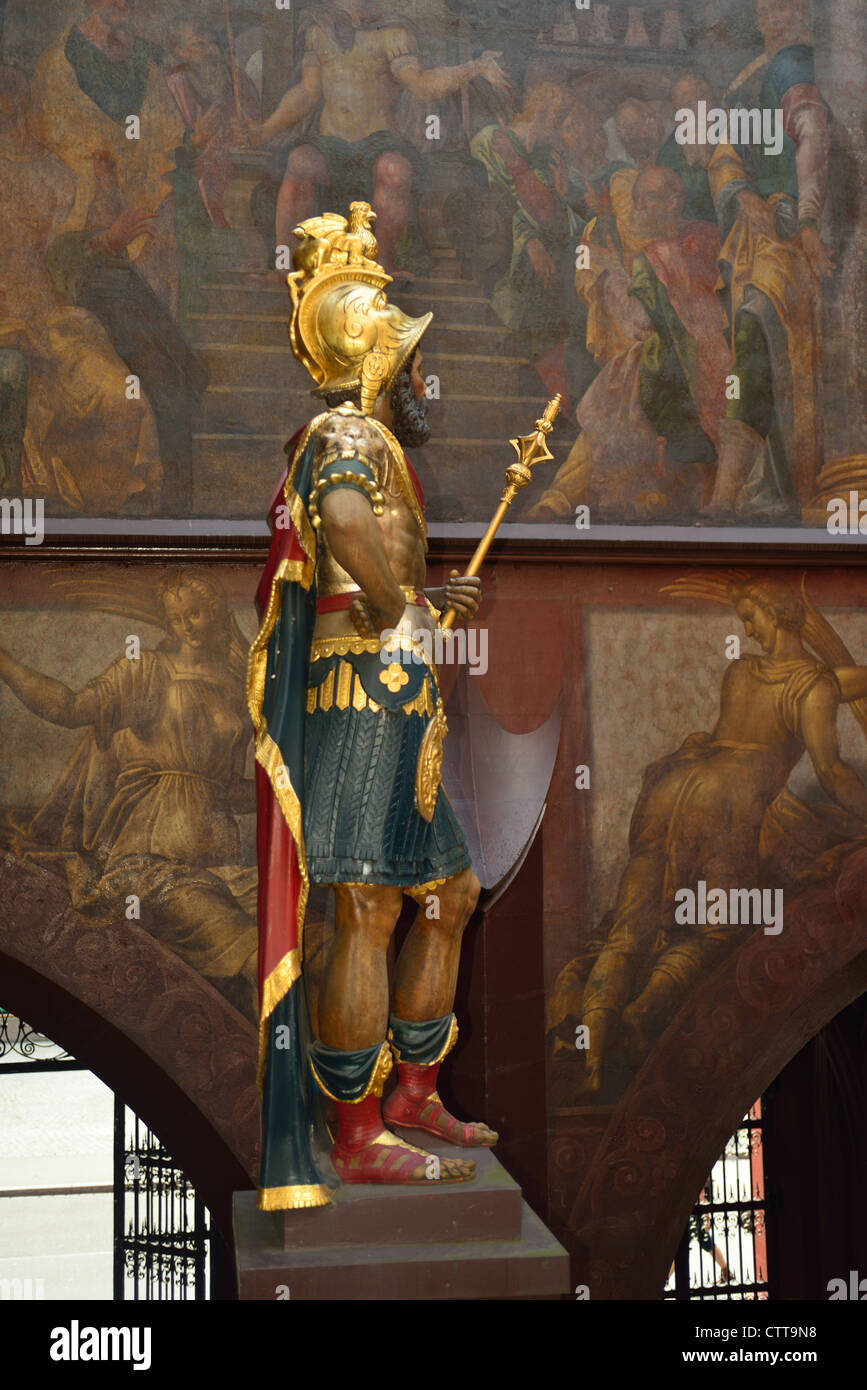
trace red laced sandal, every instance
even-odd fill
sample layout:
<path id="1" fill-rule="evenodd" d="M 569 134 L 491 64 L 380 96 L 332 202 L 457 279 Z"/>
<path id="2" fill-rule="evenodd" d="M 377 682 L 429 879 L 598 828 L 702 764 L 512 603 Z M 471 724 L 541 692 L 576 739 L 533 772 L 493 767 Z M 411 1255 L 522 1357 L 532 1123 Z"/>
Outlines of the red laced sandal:
<path id="1" fill-rule="evenodd" d="M 475 1166 L 472 1161 L 450 1159 L 430 1154 L 400 1139 L 384 1128 L 379 1098 L 373 1094 L 358 1103 L 337 1102 L 338 1136 L 331 1154 L 332 1163 L 341 1181 L 347 1184 L 380 1183 L 419 1185 L 431 1182 L 461 1182 L 474 1177 Z"/>
<path id="2" fill-rule="evenodd" d="M 383 1117 L 389 1126 L 423 1131 L 461 1147 L 494 1147 L 499 1136 L 482 1123 L 460 1122 L 446 1110 L 435 1088 L 440 1064 L 426 1066 L 407 1063 L 398 1063 L 399 1085 L 383 1106 Z"/>

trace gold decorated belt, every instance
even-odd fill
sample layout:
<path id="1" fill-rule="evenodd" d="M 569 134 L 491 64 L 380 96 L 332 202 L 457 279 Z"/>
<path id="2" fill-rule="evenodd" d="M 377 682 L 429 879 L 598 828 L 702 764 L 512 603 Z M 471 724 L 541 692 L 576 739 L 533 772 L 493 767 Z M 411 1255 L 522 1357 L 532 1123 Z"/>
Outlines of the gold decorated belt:
<path id="1" fill-rule="evenodd" d="M 341 710 L 352 708 L 357 711 L 368 709 L 375 713 L 380 712 L 383 707 L 369 696 L 352 664 L 341 660 L 320 685 L 307 689 L 306 713 L 311 714 L 318 710 L 326 712 L 334 708 Z M 407 715 L 414 713 L 424 716 L 432 716 L 436 708 L 429 681 L 425 680 L 419 694 L 411 701 L 401 706 L 400 711 Z M 379 644 L 371 641 L 363 649 L 367 651 L 379 651 Z M 366 639 L 355 639 L 360 642 Z M 336 639 L 341 641 L 350 639 Z"/>
<path id="2" fill-rule="evenodd" d="M 338 634 L 333 636 L 315 638 L 311 644 L 309 660 L 311 664 L 321 659 L 327 659 L 335 655 L 344 656 L 350 654 L 381 653 L 384 643 L 377 637 L 368 638 L 358 635 Z M 399 642 L 396 636 L 393 640 L 404 652 L 410 652 L 416 649 L 410 639 L 403 637 Z M 437 674 L 435 665 L 425 662 L 435 682 L 438 686 Z"/>

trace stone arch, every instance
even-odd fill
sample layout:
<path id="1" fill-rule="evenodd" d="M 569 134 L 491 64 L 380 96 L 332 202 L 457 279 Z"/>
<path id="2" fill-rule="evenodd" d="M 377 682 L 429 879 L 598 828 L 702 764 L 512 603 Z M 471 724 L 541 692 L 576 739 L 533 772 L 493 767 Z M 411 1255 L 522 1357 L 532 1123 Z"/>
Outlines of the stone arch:
<path id="1" fill-rule="evenodd" d="M 835 885 L 805 892 L 786 911 L 784 930 L 779 938 L 756 933 L 696 990 L 667 1029 L 613 1113 L 572 1208 L 569 1224 L 581 1281 L 589 1286 L 592 1299 L 658 1299 L 700 1188 L 743 1115 L 792 1058 L 816 1033 L 867 989 L 867 850 L 860 850 L 848 858 Z"/>
<path id="2" fill-rule="evenodd" d="M 62 1045 L 120 1095 L 156 1133 L 207 1204 L 223 1235 L 231 1236 L 231 1192 L 254 1186 L 259 1144 L 259 1102 L 255 1079 L 256 1031 L 209 983 L 132 921 L 99 928 L 86 923 L 72 907 L 64 882 L 34 864 L 2 853 L 0 869 L 0 1003 Z"/>

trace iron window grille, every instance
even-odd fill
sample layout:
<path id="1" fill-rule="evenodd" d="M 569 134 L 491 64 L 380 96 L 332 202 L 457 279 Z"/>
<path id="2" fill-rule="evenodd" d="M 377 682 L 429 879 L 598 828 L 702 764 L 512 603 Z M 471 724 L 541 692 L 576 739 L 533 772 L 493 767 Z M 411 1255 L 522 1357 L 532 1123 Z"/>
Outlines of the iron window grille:
<path id="1" fill-rule="evenodd" d="M 701 1191 L 670 1272 L 663 1296 L 665 1300 L 731 1301 L 768 1300 L 769 1294 L 766 1230 L 766 1182 L 762 1136 L 762 1101 L 757 1100 L 727 1143 Z"/>
<path id="2" fill-rule="evenodd" d="M 217 1252 L 209 1213 L 189 1181 L 155 1135 L 116 1093 L 114 1100 L 113 1177 L 114 1236 L 113 1249 L 113 1298 L 118 1301 L 207 1300 L 211 1294 L 213 1260 Z M 0 1008 L 0 1079 L 11 1074 L 89 1070 L 60 1046 L 22 1020 Z"/>

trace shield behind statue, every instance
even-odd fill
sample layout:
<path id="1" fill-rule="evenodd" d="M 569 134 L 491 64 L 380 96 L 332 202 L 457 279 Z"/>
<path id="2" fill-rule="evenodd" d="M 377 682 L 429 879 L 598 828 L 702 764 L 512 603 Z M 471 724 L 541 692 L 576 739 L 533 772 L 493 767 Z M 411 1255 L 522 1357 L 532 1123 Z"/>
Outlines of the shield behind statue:
<path id="1" fill-rule="evenodd" d="M 542 820 L 557 753 L 562 723 L 562 697 L 541 727 L 527 734 L 513 734 L 504 729 L 493 716 L 466 664 L 461 666 L 445 707 L 449 730 L 444 745 L 443 784 L 466 838 L 473 867 L 483 887 L 481 906 L 489 909 L 506 890 L 528 855 Z"/>

